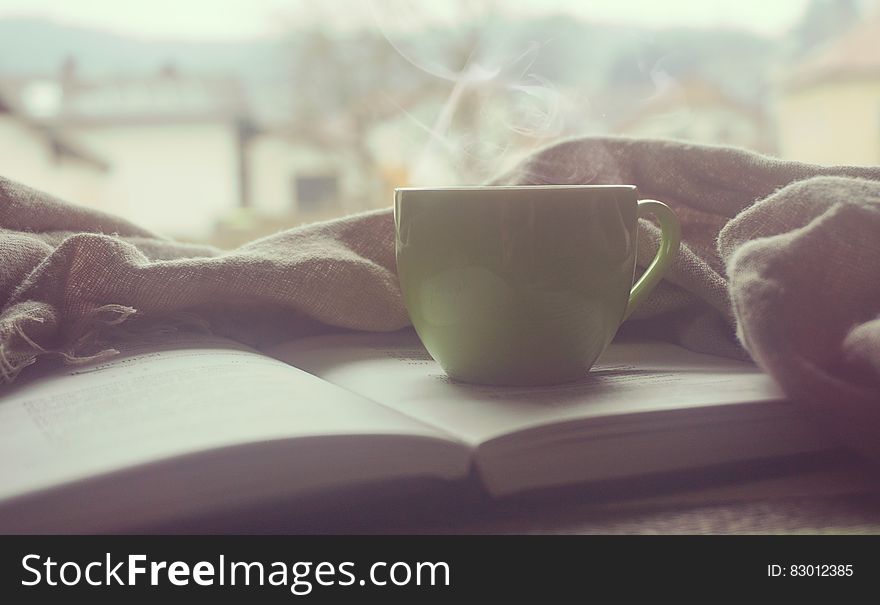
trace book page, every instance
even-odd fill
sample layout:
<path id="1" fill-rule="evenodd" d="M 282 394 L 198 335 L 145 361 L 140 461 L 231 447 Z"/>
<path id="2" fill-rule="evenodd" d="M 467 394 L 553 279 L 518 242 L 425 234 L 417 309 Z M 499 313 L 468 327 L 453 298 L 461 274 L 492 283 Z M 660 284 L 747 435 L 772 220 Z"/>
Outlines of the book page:
<path id="1" fill-rule="evenodd" d="M 613 430 L 632 430 L 626 426 L 637 415 L 641 429 L 650 413 L 690 409 L 692 418 L 698 422 L 699 410 L 741 403 L 781 402 L 775 409 L 785 409 L 781 390 L 753 364 L 691 352 L 675 345 L 659 342 L 613 343 L 588 374 L 580 381 L 547 387 L 497 387 L 462 384 L 450 380 L 422 346 L 413 331 L 386 334 L 354 334 L 317 337 L 286 343 L 267 352 L 271 355 L 333 383 L 450 432 L 475 445 L 510 434 L 573 421 L 590 421 L 595 427 L 608 426 Z"/>
<path id="2" fill-rule="evenodd" d="M 0 500 L 102 474 L 197 452 L 309 437 L 319 450 L 324 436 L 344 437 L 331 442 L 337 450 L 349 436 L 372 435 L 441 442 L 450 438 L 433 428 L 325 382 L 311 375 L 224 339 L 194 336 L 176 336 L 170 341 L 143 342 L 106 361 L 84 366 L 68 366 L 1 392 L 0 409 Z M 397 463 L 377 457 L 373 470 L 376 475 L 418 472 L 418 464 L 423 464 L 427 474 L 464 472 L 467 465 L 463 455 L 443 472 L 443 460 L 419 460 L 417 447 L 410 458 Z M 307 481 L 310 467 L 319 475 L 320 460 L 263 461 L 270 475 L 273 462 L 277 470 L 275 480 Z M 360 468 L 352 465 L 352 471 L 369 476 L 371 462 L 358 453 Z M 344 469 L 333 479 L 346 480 Z M 230 482 L 243 482 L 241 477 L 230 477 Z"/>

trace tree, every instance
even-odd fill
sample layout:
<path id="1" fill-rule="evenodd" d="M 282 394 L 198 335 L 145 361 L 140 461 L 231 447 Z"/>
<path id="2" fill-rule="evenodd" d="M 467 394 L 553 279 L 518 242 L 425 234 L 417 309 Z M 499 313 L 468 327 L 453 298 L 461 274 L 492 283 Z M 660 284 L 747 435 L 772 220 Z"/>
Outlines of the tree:
<path id="1" fill-rule="evenodd" d="M 295 88 L 291 113 L 296 137 L 327 148 L 344 148 L 355 155 L 360 172 L 367 178 L 377 175 L 378 161 L 370 144 L 371 129 L 386 120 L 408 115 L 424 141 L 421 152 L 414 155 L 411 168 L 418 171 L 420 157 L 431 163 L 440 155 L 455 165 L 458 181 L 478 181 L 488 176 L 487 161 L 497 163 L 497 151 L 504 145 L 494 145 L 489 131 L 498 126 L 500 108 L 504 107 L 528 121 L 540 121 L 542 111 L 526 106 L 529 101 L 543 103 L 541 84 L 523 77 L 533 59 L 515 54 L 502 60 L 490 56 L 484 47 L 495 42 L 487 28 L 493 17 L 492 1 L 460 0 L 452 6 L 457 16 L 439 28 L 428 13 L 411 13 L 405 18 L 424 22 L 416 35 L 406 21 L 396 22 L 393 11 L 378 19 L 379 25 L 346 33 L 327 29 L 326 23 L 338 22 L 328 11 L 341 10 L 335 2 L 303 31 L 291 35 L 292 70 Z M 509 128 L 515 134 L 529 129 L 519 124 Z M 424 107 L 431 107 L 432 116 L 416 115 Z M 413 3 L 401 3 L 411 10 Z"/>
<path id="2" fill-rule="evenodd" d="M 854 24 L 860 16 L 861 12 L 857 0 L 810 0 L 800 20 L 792 32 L 793 43 L 792 54 L 796 57 L 808 52 L 840 34 Z"/>
<path id="3" fill-rule="evenodd" d="M 370 144 L 370 132 L 376 125 L 418 102 L 420 98 L 431 94 L 429 90 L 401 77 L 405 72 L 405 63 L 380 35 L 364 30 L 342 35 L 315 28 L 297 35 L 291 42 L 293 47 L 290 134 L 316 148 L 339 152 L 354 160 L 352 166 L 365 186 L 364 197 L 370 198 L 370 184 L 378 185 L 380 174 L 378 161 Z M 352 200 L 363 206 L 370 200 Z"/>

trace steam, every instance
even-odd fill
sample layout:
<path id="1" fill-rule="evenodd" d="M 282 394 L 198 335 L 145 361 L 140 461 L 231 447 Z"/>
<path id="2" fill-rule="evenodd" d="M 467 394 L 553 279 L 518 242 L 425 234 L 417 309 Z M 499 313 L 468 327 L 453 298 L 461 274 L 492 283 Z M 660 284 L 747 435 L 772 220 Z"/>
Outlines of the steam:
<path id="1" fill-rule="evenodd" d="M 417 0 L 370 0 L 369 6 L 378 31 L 407 64 L 429 76 L 444 91 L 433 113 L 427 116 L 396 106 L 417 131 L 416 153 L 408 152 L 406 161 L 411 183 L 425 185 L 479 183 L 510 170 L 521 155 L 564 133 L 568 116 L 576 119 L 584 130 L 599 133 L 614 131 L 605 114 L 597 117 L 584 93 L 563 94 L 554 82 L 540 74 L 536 64 L 548 42 L 530 41 L 514 51 L 500 33 L 492 2 L 475 0 L 424 2 Z M 695 118 L 681 82 L 666 67 L 667 53 L 653 59 L 638 51 L 637 68 L 651 83 L 652 92 L 625 95 L 627 113 L 648 112 L 643 132 L 629 132 L 641 136 L 678 136 Z M 555 158 L 558 167 L 550 172 L 531 163 L 518 165 L 520 179 L 589 183 L 598 176 L 589 158 L 577 157 L 568 162 Z M 652 103 L 667 95 L 681 96 L 674 111 L 652 115 Z M 645 41 L 642 34 L 637 34 L 636 47 Z"/>
<path id="2" fill-rule="evenodd" d="M 461 2 L 458 6 L 461 11 L 482 11 L 482 14 L 448 14 L 437 6 L 450 7 L 448 3 L 427 3 L 410 0 L 370 0 L 370 9 L 380 32 L 396 52 L 414 68 L 448 85 L 448 94 L 431 122 L 422 121 L 404 108 L 398 108 L 427 138 L 410 165 L 410 181 L 420 184 L 436 184 L 440 164 L 445 164 L 451 172 L 446 178 L 459 182 L 481 181 L 509 163 L 514 150 L 532 145 L 562 132 L 565 99 L 553 83 L 532 70 L 543 45 L 533 41 L 511 57 L 492 57 L 493 42 L 487 32 L 492 16 L 492 3 Z M 436 32 L 428 30 L 427 24 L 444 24 L 444 37 L 438 40 Z"/>

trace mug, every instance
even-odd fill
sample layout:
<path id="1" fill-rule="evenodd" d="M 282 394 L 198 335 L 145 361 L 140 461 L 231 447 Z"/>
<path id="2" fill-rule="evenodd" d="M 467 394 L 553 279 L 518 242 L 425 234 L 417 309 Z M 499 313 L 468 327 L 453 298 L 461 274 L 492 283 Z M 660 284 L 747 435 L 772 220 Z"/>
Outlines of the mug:
<path id="1" fill-rule="evenodd" d="M 546 385 L 582 379 L 613 338 L 621 324 L 659 282 L 680 245 L 680 224 L 667 205 L 655 200 L 639 200 L 635 185 L 549 185 L 545 186 L 496 186 L 395 189 L 394 209 L 397 268 L 403 298 L 414 328 L 427 350 L 453 380 L 491 385 Z M 658 219 L 662 233 L 659 249 L 643 275 L 633 285 L 636 263 L 638 218 L 650 214 Z"/>

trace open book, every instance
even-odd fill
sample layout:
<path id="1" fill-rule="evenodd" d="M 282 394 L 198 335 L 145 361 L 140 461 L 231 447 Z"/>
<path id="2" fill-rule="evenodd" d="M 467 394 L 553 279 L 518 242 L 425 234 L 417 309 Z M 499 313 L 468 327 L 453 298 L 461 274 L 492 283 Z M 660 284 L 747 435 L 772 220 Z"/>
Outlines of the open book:
<path id="1" fill-rule="evenodd" d="M 301 339 L 260 353 L 227 340 L 191 336 L 137 344 L 108 362 L 62 369 L 4 392 L 0 405 L 0 532 L 104 531 L 146 526 L 196 514 L 329 492 L 335 488 L 421 478 L 454 481 L 474 474 L 493 497 L 584 482 L 654 474 L 813 451 L 835 446 L 801 416 L 796 405 L 785 401 L 772 381 L 750 364 L 695 353 L 664 343 L 614 343 L 582 381 L 551 387 L 515 388 L 485 387 L 453 383 L 426 353 L 412 331 L 388 334 L 344 334 Z"/>

